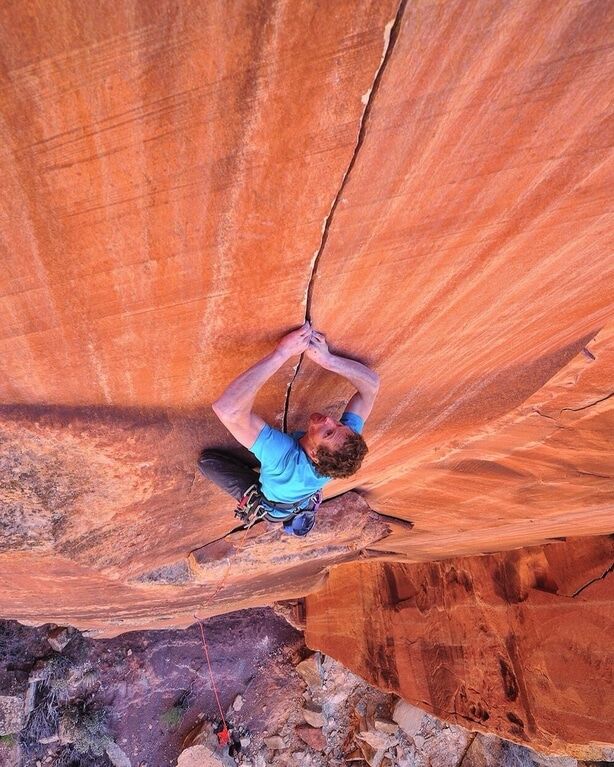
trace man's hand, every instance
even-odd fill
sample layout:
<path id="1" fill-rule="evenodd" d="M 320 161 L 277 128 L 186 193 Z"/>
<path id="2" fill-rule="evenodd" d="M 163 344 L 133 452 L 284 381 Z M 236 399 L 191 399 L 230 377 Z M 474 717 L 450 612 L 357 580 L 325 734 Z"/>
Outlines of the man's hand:
<path id="1" fill-rule="evenodd" d="M 357 391 L 347 404 L 346 411 L 354 413 L 366 420 L 372 409 L 379 387 L 379 376 L 365 365 L 357 361 L 342 357 L 330 352 L 324 334 L 313 329 L 309 346 L 304 354 L 325 369 L 343 376 L 353 384 Z"/>
<path id="2" fill-rule="evenodd" d="M 313 330 L 309 344 L 305 352 L 306 356 L 308 357 L 318 364 L 322 365 L 328 361 L 330 357 L 330 352 L 324 334 L 317 331 Z"/>
<path id="3" fill-rule="evenodd" d="M 277 350 L 287 358 L 302 354 L 308 347 L 312 334 L 311 324 L 307 321 L 302 327 L 283 336 L 277 345 Z"/>

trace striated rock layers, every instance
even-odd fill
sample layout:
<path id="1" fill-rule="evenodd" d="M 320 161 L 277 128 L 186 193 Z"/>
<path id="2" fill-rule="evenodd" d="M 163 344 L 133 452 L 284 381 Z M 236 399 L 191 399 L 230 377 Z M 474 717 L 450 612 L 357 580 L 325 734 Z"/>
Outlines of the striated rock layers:
<path id="1" fill-rule="evenodd" d="M 611 533 L 613 512 L 614 232 L 608 194 L 612 187 L 611 54 L 612 2 L 466 0 L 307 3 L 209 0 L 117 3 L 27 0 L 0 8 L 0 168 L 3 192 L 0 196 L 0 615 L 35 623 L 48 620 L 110 635 L 132 628 L 185 626 L 199 613 L 207 615 L 304 595 L 340 562 L 371 556 L 396 561 L 424 561 L 539 544 L 566 535 Z M 227 382 L 268 350 L 281 333 L 307 317 L 328 335 L 334 350 L 359 355 L 382 374 L 382 390 L 366 431 L 370 452 L 360 475 L 329 485 L 329 497 L 355 488 L 386 523 L 354 499 L 339 540 L 326 536 L 305 562 L 279 538 L 265 538 L 276 565 L 249 546 L 217 591 L 210 578 L 234 558 L 232 502 L 204 482 L 194 467 L 201 448 L 232 443 L 208 407 Z M 312 407 L 340 414 L 350 388 L 306 361 L 285 367 L 263 388 L 255 407 L 275 426 L 299 427 Z"/>
<path id="2" fill-rule="evenodd" d="M 453 723 L 493 733 L 542 750 L 569 753 L 582 758 L 599 758 L 602 743 L 614 743 L 614 665 L 612 661 L 612 638 L 614 631 L 614 536 L 569 541 L 500 554 L 419 564 L 366 563 L 335 568 L 324 588 L 306 598 L 307 644 L 333 656 L 366 679 Z"/>
<path id="3" fill-rule="evenodd" d="M 372 450 L 359 476 L 330 485 L 332 495 L 359 485 L 374 509 L 415 526 L 391 523 L 391 534 L 370 547 L 395 557 L 424 560 L 543 542 L 554 537 L 612 531 L 612 454 L 614 361 L 612 223 L 606 200 L 611 173 L 607 36 L 614 7 L 609 2 L 503 4 L 490 2 L 293 4 L 252 2 L 137 3 L 109 12 L 103 4 L 29 1 L 0 10 L 2 132 L 0 156 L 5 193 L 0 201 L 3 240 L 0 279 L 0 578 L 12 586 L 0 595 L 0 608 L 7 617 L 87 623 L 85 615 L 146 625 L 182 625 L 183 598 L 168 592 L 148 608 L 149 597 L 127 585 L 220 538 L 232 528 L 231 503 L 198 476 L 194 463 L 201 447 L 231 442 L 208 407 L 227 381 L 269 349 L 281 332 L 309 315 L 340 351 L 359 353 L 381 373 L 384 386 L 365 433 Z M 296 373 L 289 364 L 263 390 L 256 407 L 272 424 L 299 426 L 312 406 L 340 412 L 350 389 L 305 360 Z"/>

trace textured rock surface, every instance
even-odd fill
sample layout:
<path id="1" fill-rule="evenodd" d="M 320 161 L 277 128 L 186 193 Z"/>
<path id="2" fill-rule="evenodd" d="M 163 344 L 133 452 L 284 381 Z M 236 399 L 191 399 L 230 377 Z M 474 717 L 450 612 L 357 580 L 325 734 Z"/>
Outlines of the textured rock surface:
<path id="1" fill-rule="evenodd" d="M 197 745 L 188 748 L 181 753 L 177 762 L 177 767 L 221 767 L 232 762 L 228 761 L 224 761 L 206 746 L 202 745 Z"/>
<path id="2" fill-rule="evenodd" d="M 19 552 L 10 552 L 0 559 L 0 571 L 17 585 L 12 591 L 3 595 L 3 611 L 26 622 L 51 621 L 60 614 L 71 623 L 90 631 L 92 636 L 110 636 L 142 626 L 187 626 L 194 623 L 195 614 L 201 617 L 300 596 L 321 584 L 329 568 L 338 563 L 361 559 L 368 547 L 388 534 L 391 526 L 388 519 L 374 513 L 357 493 L 348 493 L 343 497 L 325 502 L 318 513 L 318 520 L 312 534 L 303 539 L 286 535 L 278 524 L 260 523 L 246 532 L 233 533 L 204 547 L 182 548 L 170 533 L 181 526 L 181 520 L 170 521 L 169 534 L 156 545 L 160 532 L 139 508 L 133 530 L 141 525 L 145 535 L 135 540 L 129 538 L 130 522 L 116 522 L 126 533 L 116 548 L 108 550 L 108 536 L 87 535 L 77 549 L 67 549 L 62 557 L 35 551 L 22 559 Z M 176 558 L 159 567 L 150 570 L 166 545 Z M 116 533 L 108 524 L 104 527 L 115 538 Z M 36 563 L 35 571 L 27 567 L 26 562 Z M 144 548 L 134 548 L 138 539 Z M 194 534 L 202 537 L 202 531 L 196 530 Z M 120 561 L 125 551 L 126 562 Z M 92 594 L 90 603 L 85 594 Z"/>
<path id="3" fill-rule="evenodd" d="M 611 437 L 614 430 L 613 234 L 608 195 L 612 185 L 610 101 L 612 4 L 606 0 L 502 3 L 485 0 L 426 2 L 259 3 L 254 0 L 110 4 L 29 0 L 0 8 L 0 170 L 2 174 L 0 273 L 0 582 L 12 584 L 0 594 L 0 614 L 34 623 L 49 620 L 111 634 L 131 628 L 187 626 L 197 608 L 207 614 L 303 594 L 320 576 L 298 567 L 276 582 L 263 562 L 251 559 L 249 572 L 235 570 L 215 598 L 190 576 L 188 553 L 214 544 L 232 528 L 232 502 L 200 480 L 194 464 L 201 447 L 231 442 L 207 407 L 231 378 L 271 348 L 280 332 L 310 316 L 339 351 L 360 354 L 382 374 L 382 391 L 366 432 L 372 452 L 358 477 L 330 485 L 330 495 L 359 486 L 374 509 L 389 516 L 391 536 L 369 540 L 367 555 L 421 561 L 536 544 L 561 536 L 611 533 L 614 501 Z M 312 407 L 340 412 L 350 390 L 306 361 L 296 372 L 289 364 L 263 388 L 256 407 L 272 424 L 297 426 Z"/>
<path id="4" fill-rule="evenodd" d="M 335 657 L 364 678 L 449 721 L 550 751 L 597 759 L 602 752 L 598 744 L 614 742 L 612 635 L 614 628 L 614 536 L 570 541 L 501 554 L 409 565 L 373 563 L 343 566 L 334 570 L 323 589 L 307 598 L 307 644 Z"/>
<path id="5" fill-rule="evenodd" d="M 23 722 L 24 702 L 23 698 L 9 695 L 0 695 L 0 736 L 9 735 L 17 732 L 21 729 Z"/>
<path id="6" fill-rule="evenodd" d="M 227 500 L 197 477 L 193 464 L 201 447 L 229 440 L 207 406 L 231 377 L 266 350 L 283 329 L 302 320 L 305 308 L 338 348 L 362 352 L 382 373 L 383 389 L 367 431 L 372 453 L 362 473 L 351 481 L 330 486 L 333 493 L 360 484 L 377 510 L 416 522 L 413 533 L 402 527 L 372 548 L 422 559 L 513 547 L 567 534 L 603 533 L 611 529 L 613 330 L 603 326 L 612 309 L 612 228 L 606 203 L 610 133 L 604 119 L 609 71 L 606 38 L 612 6 L 608 2 L 503 5 L 481 0 L 403 6 L 389 41 L 397 4 L 344 2 L 291 10 L 287 4 L 215 3 L 137 5 L 114 14 L 93 4 L 32 3 L 2 10 L 2 218 L 0 435 L 1 498 L 0 575 L 17 583 L 2 605 L 3 614 L 36 620 L 35 594 L 58 607 L 54 618 L 87 625 L 87 612 L 154 625 L 149 592 L 136 591 L 127 582 L 183 559 L 188 552 L 222 536 L 232 524 Z M 305 362 L 291 387 L 289 425 L 297 425 L 312 405 L 341 408 L 347 389 Z M 257 408 L 273 423 L 280 424 L 292 368 L 285 368 L 263 390 Z M 180 596 L 165 592 L 162 625 L 184 625 Z"/>
<path id="7" fill-rule="evenodd" d="M 136 1 L 117 10 L 114 4 L 63 1 L 53 7 L 40 0 L 3 7 L 1 30 L 3 225 L 1 400 L 16 403 L 154 408 L 202 406 L 264 345 L 302 315 L 301 302 L 312 255 L 320 244 L 322 223 L 353 152 L 365 94 L 371 86 L 385 47 L 385 28 L 397 9 L 394 0 L 358 5 L 353 2 L 303 6 L 288 2 L 265 4 L 252 0 L 181 3 Z M 268 415 L 277 412 L 274 396 L 282 385 L 278 380 L 265 395 Z"/>
<path id="8" fill-rule="evenodd" d="M 200 728 L 203 718 L 214 720 L 219 715 L 207 668 L 200 632 L 197 626 L 181 631 L 133 632 L 114 639 L 92 640 L 77 634 L 60 655 L 53 652 L 47 642 L 47 627 L 32 629 L 0 620 L 0 696 L 9 692 L 22 695 L 31 679 L 41 677 L 40 667 L 56 662 L 58 670 L 56 689 L 78 695 L 79 690 L 66 683 L 85 674 L 89 681 L 89 696 L 97 710 L 106 711 L 110 735 L 135 767 L 146 763 L 151 767 L 169 767 L 187 746 L 186 740 L 195 728 Z M 280 713 L 290 704 L 296 709 L 296 718 L 300 717 L 299 703 L 302 688 L 299 676 L 292 674 L 292 667 L 305 651 L 302 636 L 269 609 L 239 612 L 211 619 L 206 625 L 206 636 L 221 703 L 226 711 L 239 690 L 246 696 L 247 702 L 241 713 L 240 721 L 257 732 L 263 727 L 263 705 L 272 686 L 278 700 L 279 712 L 271 702 L 268 713 Z M 63 744 L 53 741 L 36 747 L 27 736 L 32 733 L 30 720 L 21 736 L 28 741 L 29 759 L 22 767 L 35 767 L 36 759 L 45 764 L 59 764 Z M 97 761 L 90 755 L 87 765 L 102 767 L 107 761 Z M 117 762 L 121 759 L 120 751 L 111 747 Z M 36 703 L 41 705 L 41 688 Z M 279 690 L 286 690 L 286 702 Z M 55 706 L 63 705 L 61 696 Z"/>
<path id="9" fill-rule="evenodd" d="M 251 610 L 207 621 L 208 641 L 222 705 L 232 728 L 240 725 L 247 736 L 241 754 L 247 767 L 347 767 L 351 757 L 376 754 L 367 741 L 381 745 L 382 767 L 388 767 L 387 758 L 397 767 L 458 767 L 464 755 L 463 767 L 582 767 L 572 758 L 545 757 L 518 745 L 473 733 L 420 711 L 419 728 L 390 730 L 393 711 L 410 707 L 393 695 L 374 688 L 332 658 L 310 655 L 310 674 L 304 675 L 305 665 L 297 662 L 307 651 L 302 637 L 268 610 Z M 134 767 L 170 767 L 181 753 L 186 761 L 193 747 L 199 746 L 214 752 L 219 762 L 233 766 L 235 762 L 219 748 L 214 731 L 217 714 L 197 626 L 184 631 L 131 632 L 111 640 L 90 640 L 77 635 L 61 654 L 52 653 L 47 643 L 48 627 L 29 629 L 13 622 L 0 621 L 0 693 L 25 689 L 30 681 L 47 677 L 52 663 L 54 686 L 64 700 L 78 692 L 77 679 L 87 677 L 90 696 L 98 710 L 107 712 L 109 731 L 118 746 L 105 745 L 117 764 L 128 758 Z M 50 736 L 32 744 L 33 721 L 18 735 L 27 746 L 28 759 L 19 759 L 17 739 L 0 738 L 0 766 L 5 767 L 66 764 L 66 747 Z M 314 751 L 297 735 L 306 701 L 313 707 L 321 707 L 326 719 L 320 731 L 325 740 L 324 752 Z M 108 767 L 108 761 L 87 756 L 87 767 Z M 231 709 L 238 690 L 244 702 L 239 715 Z M 40 687 L 36 703 L 49 702 Z M 200 747 L 192 755 L 210 755 Z M 234 642 L 227 643 L 230 631 Z"/>

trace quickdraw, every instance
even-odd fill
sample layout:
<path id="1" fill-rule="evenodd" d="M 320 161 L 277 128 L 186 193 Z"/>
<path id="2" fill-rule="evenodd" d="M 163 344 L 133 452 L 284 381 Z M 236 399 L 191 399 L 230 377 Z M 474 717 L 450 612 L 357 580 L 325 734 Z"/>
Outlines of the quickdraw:
<path id="1" fill-rule="evenodd" d="M 285 532 L 301 536 L 306 535 L 313 527 L 315 523 L 315 515 L 322 502 L 322 495 L 321 491 L 294 504 L 277 504 L 266 499 L 262 494 L 258 485 L 254 484 L 248 488 L 235 510 L 235 514 L 243 523 L 246 530 L 262 519 L 266 519 L 272 522 L 281 523 Z"/>
<path id="2" fill-rule="evenodd" d="M 240 501 L 234 512 L 235 516 L 243 522 L 247 530 L 257 522 L 265 517 L 267 511 L 262 502 L 262 496 L 257 484 L 250 486 Z"/>

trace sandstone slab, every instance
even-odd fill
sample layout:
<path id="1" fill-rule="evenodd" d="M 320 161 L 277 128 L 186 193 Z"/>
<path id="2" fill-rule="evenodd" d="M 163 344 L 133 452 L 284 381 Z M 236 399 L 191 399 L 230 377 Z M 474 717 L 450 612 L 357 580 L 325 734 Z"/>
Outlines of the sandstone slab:
<path id="1" fill-rule="evenodd" d="M 400 698 L 395 707 L 393 714 L 393 719 L 404 732 L 408 736 L 413 739 L 417 735 L 420 730 L 424 720 L 425 712 L 421 709 L 408 703 Z"/>
<path id="2" fill-rule="evenodd" d="M 105 749 L 107 756 L 113 767 L 131 767 L 131 762 L 129 758 L 119 745 L 114 742 L 112 742 L 107 745 Z"/>
<path id="3" fill-rule="evenodd" d="M 57 627 L 50 630 L 48 634 L 48 641 L 52 648 L 57 652 L 61 652 L 70 641 L 74 633 L 73 629 L 69 627 Z"/>
<path id="4" fill-rule="evenodd" d="M 306 704 L 302 707 L 302 713 L 305 720 L 311 727 L 322 728 L 326 722 L 326 718 L 323 713 L 321 706 L 312 703 Z"/>
<path id="5" fill-rule="evenodd" d="M 268 594 L 275 588 L 280 598 L 293 597 L 310 590 L 321 580 L 328 567 L 359 558 L 362 551 L 389 534 L 390 528 L 386 521 L 373 512 L 362 497 L 354 493 L 348 493 L 342 498 L 332 500 L 323 504 L 317 514 L 316 524 L 307 537 L 288 536 L 279 524 L 265 522 L 257 524 L 246 533 L 243 529 L 220 540 L 191 552 L 188 561 L 192 576 L 197 583 L 215 586 L 220 582 L 224 583 L 231 567 L 238 585 L 244 578 L 243 573 L 249 573 L 249 588 L 252 600 Z"/>
<path id="6" fill-rule="evenodd" d="M 319 653 L 313 653 L 308 657 L 299 663 L 298 663 L 295 669 L 305 682 L 309 688 L 316 689 L 320 687 L 322 683 L 321 672 L 321 657 Z"/>
<path id="7" fill-rule="evenodd" d="M 229 764 L 206 746 L 202 745 L 196 745 L 184 750 L 179 756 L 177 763 L 177 767 L 224 767 Z"/>
<path id="8" fill-rule="evenodd" d="M 316 751 L 323 751 L 326 746 L 326 739 L 321 729 L 313 727 L 307 724 L 299 725 L 294 729 L 299 738 Z"/>

